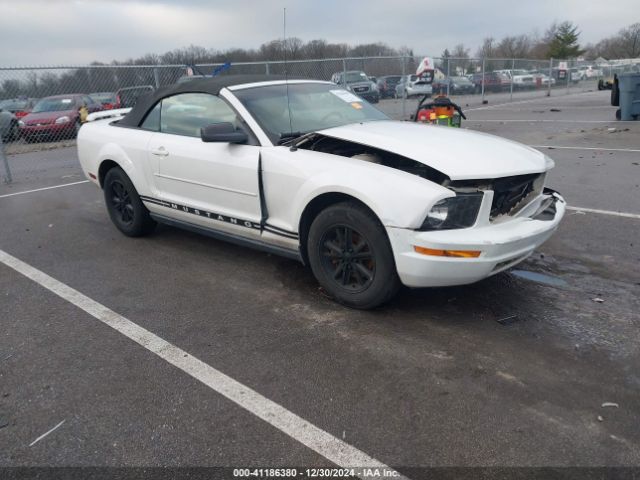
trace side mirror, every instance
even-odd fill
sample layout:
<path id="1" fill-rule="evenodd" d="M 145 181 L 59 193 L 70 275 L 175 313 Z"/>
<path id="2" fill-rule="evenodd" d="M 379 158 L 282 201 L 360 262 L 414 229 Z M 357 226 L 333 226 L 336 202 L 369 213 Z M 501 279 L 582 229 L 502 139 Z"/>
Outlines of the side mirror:
<path id="1" fill-rule="evenodd" d="M 224 122 L 220 123 L 212 124 L 201 128 L 201 138 L 203 142 L 218 142 L 240 144 L 244 144 L 248 142 L 248 135 L 244 130 L 235 128 L 233 124 L 228 122 Z"/>

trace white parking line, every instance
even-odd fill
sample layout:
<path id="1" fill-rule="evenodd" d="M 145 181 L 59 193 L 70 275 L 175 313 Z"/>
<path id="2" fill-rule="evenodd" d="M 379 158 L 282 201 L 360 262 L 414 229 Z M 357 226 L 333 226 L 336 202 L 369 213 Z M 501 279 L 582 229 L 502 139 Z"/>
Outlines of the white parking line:
<path id="1" fill-rule="evenodd" d="M 342 468 L 367 467 L 383 469 L 394 478 L 406 479 L 386 465 L 321 429 L 253 390 L 133 322 L 39 270 L 1 250 L 0 251 L 0 262 L 6 265 L 84 311 L 103 323 L 122 334 L 230 400 Z"/>
<path id="2" fill-rule="evenodd" d="M 34 445 L 41 440 L 56 430 L 64 424 L 66 420 L 63 420 L 60 422 L 55 426 L 43 434 L 41 435 L 28 445 L 30 447 Z"/>
<path id="3" fill-rule="evenodd" d="M 622 217 L 629 218 L 640 219 L 640 214 L 636 214 L 632 213 L 604 210 L 585 208 L 571 206 L 567 206 L 565 209 L 580 212 L 584 212 L 601 214 Z"/>
<path id="4" fill-rule="evenodd" d="M 632 149 L 616 148 L 594 147 L 569 146 L 541 145 L 527 145 L 534 148 L 560 149 L 579 150 L 597 150 L 606 151 L 629 152 L 640 152 L 640 149 Z"/>
<path id="5" fill-rule="evenodd" d="M 14 196 L 20 195 L 37 192 L 47 190 L 60 188 L 75 185 L 81 184 L 90 182 L 87 180 L 83 180 L 85 181 L 81 181 L 70 183 L 58 185 L 36 189 L 31 190 L 12 193 L 8 194 L 0 195 L 0 198 L 4 198 Z"/>

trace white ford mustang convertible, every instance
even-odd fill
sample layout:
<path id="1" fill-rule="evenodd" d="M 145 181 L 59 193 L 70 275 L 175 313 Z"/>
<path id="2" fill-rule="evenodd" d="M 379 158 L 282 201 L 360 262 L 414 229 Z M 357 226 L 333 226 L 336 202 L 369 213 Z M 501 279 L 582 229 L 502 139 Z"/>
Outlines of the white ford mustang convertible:
<path id="1" fill-rule="evenodd" d="M 411 287 L 449 286 L 475 282 L 520 263 L 554 233 L 565 212 L 565 202 L 560 195 L 544 186 L 546 173 L 555 165 L 546 155 L 529 147 L 494 136 L 451 128 L 394 121 L 355 95 L 329 82 L 250 76 L 229 76 L 196 80 L 163 88 L 139 99 L 132 111 L 116 111 L 111 118 L 98 118 L 105 113 L 94 114 L 78 133 L 78 149 L 81 165 L 88 178 L 103 189 L 107 209 L 114 225 L 127 236 L 150 234 L 158 221 L 300 260 L 310 266 L 320 285 L 339 302 L 355 308 L 372 308 L 389 300 L 402 284 Z"/>

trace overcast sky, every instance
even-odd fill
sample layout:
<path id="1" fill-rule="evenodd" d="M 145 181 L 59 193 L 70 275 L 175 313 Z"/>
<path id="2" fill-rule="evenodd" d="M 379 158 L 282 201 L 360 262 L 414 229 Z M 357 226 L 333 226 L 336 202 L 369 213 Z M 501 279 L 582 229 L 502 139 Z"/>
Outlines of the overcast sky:
<path id="1" fill-rule="evenodd" d="M 536 0 L 455 0 L 448 2 L 420 0 L 301 0 L 284 2 L 251 0 L 0 0 L 0 66 L 33 65 L 80 64 L 95 60 L 106 62 L 140 56 L 146 53 L 160 53 L 192 44 L 223 50 L 231 47 L 256 48 L 262 43 L 282 36 L 282 8 L 287 7 L 287 34 L 307 40 L 322 38 L 331 42 L 362 43 L 381 41 L 393 47 L 410 46 L 416 54 L 438 55 L 446 48 L 462 42 L 471 49 L 473 54 L 483 38 L 489 36 L 497 38 L 510 34 L 543 32 L 553 20 L 570 20 L 580 26 L 582 43 L 595 42 L 640 19 L 630 17 L 629 13 L 638 13 L 638 0 Z"/>

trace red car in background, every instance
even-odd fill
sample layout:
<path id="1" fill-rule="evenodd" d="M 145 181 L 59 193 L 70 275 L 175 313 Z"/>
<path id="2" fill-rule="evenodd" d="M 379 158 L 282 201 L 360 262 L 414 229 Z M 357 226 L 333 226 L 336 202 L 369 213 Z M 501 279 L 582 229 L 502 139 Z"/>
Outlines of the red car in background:
<path id="1" fill-rule="evenodd" d="M 509 90 L 511 85 L 511 79 L 505 74 L 497 72 L 486 72 L 484 75 L 484 92 L 500 92 Z M 473 84 L 474 84 L 476 93 L 480 93 L 482 89 L 483 76 L 482 73 L 475 73 L 470 79 Z"/>
<path id="2" fill-rule="evenodd" d="M 81 125 L 80 110 L 84 105 L 89 113 L 102 110 L 102 105 L 93 100 L 90 96 L 83 94 L 71 94 L 46 97 L 38 101 L 34 106 L 31 112 L 19 121 L 20 132 L 25 141 L 52 140 L 59 140 L 63 138 L 75 138 Z"/>
<path id="3" fill-rule="evenodd" d="M 117 98 L 116 93 L 112 92 L 95 92 L 88 95 L 97 103 L 101 103 L 103 110 L 108 110 L 116 108 L 117 102 Z"/>
<path id="4" fill-rule="evenodd" d="M 135 86 L 122 88 L 115 92 L 115 103 L 113 106 L 114 109 L 125 108 L 132 108 L 135 104 L 140 96 L 150 93 L 154 91 L 154 87 L 150 85 L 144 85 L 142 86 Z"/>
<path id="5" fill-rule="evenodd" d="M 0 110 L 7 111 L 13 113 L 15 117 L 19 119 L 27 115 L 33 108 L 38 99 L 22 97 L 18 97 L 20 98 L 7 99 L 0 101 Z"/>

